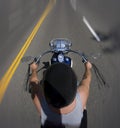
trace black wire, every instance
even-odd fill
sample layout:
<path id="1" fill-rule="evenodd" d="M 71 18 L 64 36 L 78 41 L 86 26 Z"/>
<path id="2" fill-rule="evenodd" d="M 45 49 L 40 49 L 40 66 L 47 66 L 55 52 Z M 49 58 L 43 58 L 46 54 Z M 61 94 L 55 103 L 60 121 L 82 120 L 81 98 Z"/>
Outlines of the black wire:
<path id="1" fill-rule="evenodd" d="M 96 65 L 92 63 L 92 66 L 97 79 L 99 88 L 100 90 L 101 86 L 104 87 L 109 87 L 109 86 L 106 82 L 106 81 L 103 75 L 99 70 Z"/>
<path id="2" fill-rule="evenodd" d="M 27 78 L 25 84 L 26 85 L 25 89 L 27 92 L 28 88 L 28 84 L 30 75 L 29 76 L 30 72 L 30 65 L 29 63 L 28 68 L 26 75 Z"/>
<path id="3" fill-rule="evenodd" d="M 30 65 L 29 63 L 28 68 L 26 75 L 25 86 L 25 91 L 29 91 L 29 79 L 32 74 L 31 72 L 30 74 Z M 41 70 L 47 68 L 44 66 L 38 70 L 37 73 L 41 71 Z"/>

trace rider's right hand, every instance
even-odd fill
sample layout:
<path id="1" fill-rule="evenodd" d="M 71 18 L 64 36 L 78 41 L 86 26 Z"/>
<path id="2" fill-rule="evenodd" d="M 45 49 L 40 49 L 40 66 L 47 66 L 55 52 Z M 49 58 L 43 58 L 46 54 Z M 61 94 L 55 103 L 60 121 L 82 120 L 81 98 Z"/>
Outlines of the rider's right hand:
<path id="1" fill-rule="evenodd" d="M 92 65 L 88 60 L 85 64 L 86 69 L 91 69 L 92 67 Z"/>

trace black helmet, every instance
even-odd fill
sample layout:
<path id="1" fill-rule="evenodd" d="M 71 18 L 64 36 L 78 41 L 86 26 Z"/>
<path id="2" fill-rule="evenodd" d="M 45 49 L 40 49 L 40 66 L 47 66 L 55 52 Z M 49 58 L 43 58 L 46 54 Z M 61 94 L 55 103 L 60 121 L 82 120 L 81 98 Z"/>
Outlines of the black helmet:
<path id="1" fill-rule="evenodd" d="M 45 97 L 47 101 L 48 102 L 52 105 L 57 108 L 61 108 L 66 106 L 70 104 L 74 99 L 76 95 L 77 87 L 77 79 L 75 74 L 71 67 L 65 64 L 61 63 L 56 63 L 58 64 L 54 64 L 48 68 L 45 74 L 44 81 L 44 89 Z"/>

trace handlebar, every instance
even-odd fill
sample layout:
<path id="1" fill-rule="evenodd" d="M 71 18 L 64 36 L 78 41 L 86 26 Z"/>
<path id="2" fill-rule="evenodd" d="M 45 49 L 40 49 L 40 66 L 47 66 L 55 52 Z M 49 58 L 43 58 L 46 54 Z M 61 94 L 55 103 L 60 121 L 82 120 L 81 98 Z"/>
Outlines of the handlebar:
<path id="1" fill-rule="evenodd" d="M 58 38 L 51 40 L 49 44 L 50 48 L 51 49 L 44 52 L 37 57 L 31 57 L 33 60 L 32 64 L 34 62 L 37 64 L 39 64 L 41 60 L 41 58 L 45 55 L 49 53 L 58 53 L 56 54 L 61 53 L 64 55 L 64 54 L 72 52 L 79 55 L 80 56 L 81 56 L 83 64 L 84 62 L 85 64 L 88 60 L 86 56 L 83 52 L 72 50 L 71 49 L 72 44 L 70 40 L 62 38 Z M 24 58 L 21 59 L 24 60 Z"/>
<path id="2" fill-rule="evenodd" d="M 82 62 L 85 63 L 89 60 L 87 59 L 86 55 L 82 52 L 80 52 L 72 50 L 65 50 L 64 53 L 67 53 L 65 52 L 70 53 L 71 52 L 77 54 L 82 58 Z M 53 50 L 50 50 L 46 51 L 40 55 L 38 56 L 40 57 L 35 57 L 34 60 L 35 63 L 38 64 L 40 63 L 41 58 L 45 55 L 49 53 L 52 53 L 56 51 Z"/>
<path id="3" fill-rule="evenodd" d="M 82 52 L 73 50 L 71 50 L 72 43 L 67 39 L 60 38 L 58 39 L 52 39 L 54 40 L 50 41 L 49 46 L 50 46 L 50 50 L 48 50 L 44 52 L 37 57 L 31 57 L 33 60 L 31 63 L 29 63 L 27 74 L 26 87 L 27 88 L 28 81 L 29 79 L 30 74 L 31 76 L 30 71 L 30 64 L 32 64 L 34 62 L 39 65 L 42 57 L 49 53 L 54 53 L 52 54 L 56 53 L 59 54 L 59 53 L 61 54 L 62 52 L 63 56 L 67 53 L 71 53 L 70 52 L 77 54 L 82 58 L 82 62 L 85 63 L 89 60 L 87 59 L 86 55 Z M 38 70 L 39 71 L 45 67 L 44 65 L 44 67 Z M 22 60 L 25 60 L 25 58 L 22 58 Z M 30 55 L 29 58 L 30 59 Z"/>

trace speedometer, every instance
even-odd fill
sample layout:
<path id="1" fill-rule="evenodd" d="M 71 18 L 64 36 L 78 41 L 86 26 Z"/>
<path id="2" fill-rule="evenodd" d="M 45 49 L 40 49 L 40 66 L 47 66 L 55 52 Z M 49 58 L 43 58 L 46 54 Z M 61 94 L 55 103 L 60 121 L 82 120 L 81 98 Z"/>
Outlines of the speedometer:
<path id="1" fill-rule="evenodd" d="M 64 56 L 61 54 L 59 54 L 58 57 L 58 61 L 62 63 L 63 61 L 64 63 Z"/>

